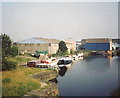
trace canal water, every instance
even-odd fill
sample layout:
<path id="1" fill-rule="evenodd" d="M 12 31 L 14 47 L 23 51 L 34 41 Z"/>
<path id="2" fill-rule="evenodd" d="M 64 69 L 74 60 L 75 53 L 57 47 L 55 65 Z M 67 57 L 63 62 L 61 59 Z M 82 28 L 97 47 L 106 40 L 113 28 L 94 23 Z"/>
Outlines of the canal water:
<path id="1" fill-rule="evenodd" d="M 59 93 L 60 93 L 60 96 L 107 96 L 111 95 L 111 91 L 112 92 L 118 88 L 118 63 L 120 63 L 120 58 L 116 57 L 108 58 L 109 57 L 97 56 L 90 56 L 88 57 L 87 57 L 82 60 L 81 60 L 74 62 L 70 68 L 63 67 L 59 72 L 59 76 L 57 77 Z"/>

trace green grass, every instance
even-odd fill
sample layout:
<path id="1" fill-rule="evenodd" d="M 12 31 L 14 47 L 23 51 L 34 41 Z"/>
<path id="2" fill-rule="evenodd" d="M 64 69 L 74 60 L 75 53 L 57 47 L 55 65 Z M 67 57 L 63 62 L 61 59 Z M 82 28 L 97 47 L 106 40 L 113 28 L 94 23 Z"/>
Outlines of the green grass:
<path id="1" fill-rule="evenodd" d="M 22 96 L 28 92 L 30 92 L 32 90 L 40 88 L 40 84 L 32 81 L 28 81 L 27 83 L 21 82 L 18 83 L 17 81 L 16 84 L 12 86 L 3 86 L 2 90 L 3 88 L 3 96 Z"/>
<path id="2" fill-rule="evenodd" d="M 9 61 L 12 61 L 17 63 L 18 64 L 23 62 L 27 62 L 31 60 L 35 60 L 37 58 L 27 58 L 23 56 L 24 57 L 9 57 L 5 58 Z"/>
<path id="3" fill-rule="evenodd" d="M 11 78 L 7 78 L 9 77 L 5 78 L 1 81 L 4 83 L 10 83 L 11 82 Z"/>
<path id="4" fill-rule="evenodd" d="M 46 70 L 57 71 L 55 69 L 49 68 Z"/>
<path id="5" fill-rule="evenodd" d="M 43 70 L 35 68 L 23 67 L 18 67 L 17 69 L 10 71 L 6 71 L 2 72 L 2 92 L 3 96 L 22 96 L 28 92 L 29 92 L 35 89 L 41 89 L 40 85 L 41 83 L 39 80 L 35 79 L 34 79 L 27 75 L 38 73 L 50 72 L 50 70 Z"/>
<path id="6" fill-rule="evenodd" d="M 92 52 L 89 50 L 81 50 L 80 52 L 84 53 L 88 52 Z"/>

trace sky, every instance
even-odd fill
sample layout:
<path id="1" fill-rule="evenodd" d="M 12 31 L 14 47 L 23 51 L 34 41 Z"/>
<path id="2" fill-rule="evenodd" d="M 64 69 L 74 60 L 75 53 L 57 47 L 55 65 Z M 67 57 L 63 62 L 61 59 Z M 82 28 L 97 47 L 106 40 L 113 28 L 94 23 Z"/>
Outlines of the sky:
<path id="1" fill-rule="evenodd" d="M 2 33 L 8 34 L 11 38 L 14 41 L 18 41 L 26 39 L 33 37 L 41 37 L 50 38 L 61 39 L 74 40 L 78 40 L 86 38 L 117 38 L 118 36 L 118 3 L 116 2 L 3 2 L 2 5 Z"/>

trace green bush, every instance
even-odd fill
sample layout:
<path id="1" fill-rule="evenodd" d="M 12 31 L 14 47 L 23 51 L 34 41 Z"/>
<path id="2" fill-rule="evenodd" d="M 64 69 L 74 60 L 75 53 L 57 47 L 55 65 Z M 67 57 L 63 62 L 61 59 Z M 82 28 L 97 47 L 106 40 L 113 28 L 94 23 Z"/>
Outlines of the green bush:
<path id="1" fill-rule="evenodd" d="M 58 50 L 56 54 L 58 56 L 63 56 L 68 55 L 68 51 L 63 52 L 59 50 Z"/>
<path id="2" fill-rule="evenodd" d="M 17 63 L 13 61 L 9 61 L 4 58 L 3 57 L 2 65 L 2 69 L 3 71 L 16 69 L 16 67 Z"/>
<path id="3" fill-rule="evenodd" d="M 10 83 L 11 79 L 12 78 L 5 78 L 1 81 L 4 83 Z"/>
<path id="4" fill-rule="evenodd" d="M 16 46 L 12 46 L 10 50 L 10 55 L 14 57 L 18 55 L 18 47 Z"/>
<path id="5" fill-rule="evenodd" d="M 50 55 L 53 57 L 54 57 L 58 56 L 55 54 Z"/>

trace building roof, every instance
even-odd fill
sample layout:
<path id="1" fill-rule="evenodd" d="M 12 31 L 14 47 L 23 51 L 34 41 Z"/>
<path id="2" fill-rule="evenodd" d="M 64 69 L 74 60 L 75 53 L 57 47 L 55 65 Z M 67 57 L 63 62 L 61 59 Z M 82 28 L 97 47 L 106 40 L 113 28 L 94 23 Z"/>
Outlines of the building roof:
<path id="1" fill-rule="evenodd" d="M 82 39 L 81 42 L 83 44 L 87 43 L 86 42 L 86 39 Z"/>
<path id="2" fill-rule="evenodd" d="M 35 39 L 43 41 L 50 43 L 54 43 L 58 44 L 61 40 L 53 39 L 44 38 L 38 37 L 34 37 Z"/>
<path id="3" fill-rule="evenodd" d="M 86 43 L 109 43 L 111 39 L 107 38 L 88 38 L 90 39 L 86 39 Z"/>
<path id="4" fill-rule="evenodd" d="M 60 44 L 58 43 L 62 40 L 52 39 L 44 38 L 38 37 L 35 37 L 21 41 L 15 43 L 47 43 L 56 44 Z M 65 41 L 66 44 L 70 44 L 72 43 L 68 42 Z"/>
<path id="5" fill-rule="evenodd" d="M 54 44 L 59 44 L 60 40 L 61 42 L 62 40 L 55 39 L 51 39 L 38 37 L 39 38 L 35 37 L 36 39 L 40 40 Z M 66 44 L 72 44 L 70 42 L 63 40 Z"/>
<path id="6" fill-rule="evenodd" d="M 19 43 L 47 43 L 49 42 L 42 41 L 35 38 L 29 38 L 31 39 L 27 39 L 22 41 L 16 42 Z"/>

